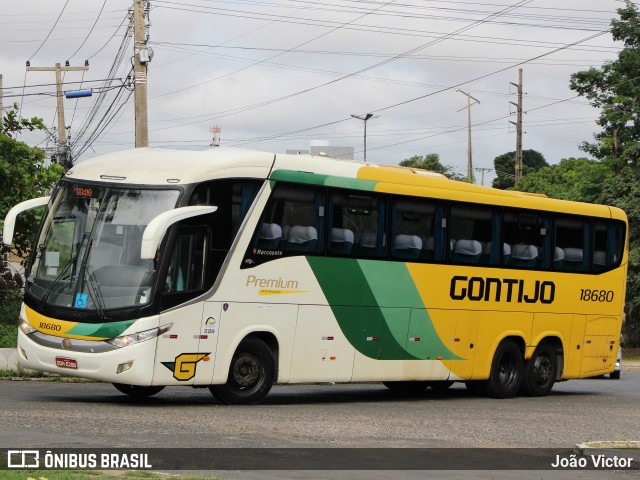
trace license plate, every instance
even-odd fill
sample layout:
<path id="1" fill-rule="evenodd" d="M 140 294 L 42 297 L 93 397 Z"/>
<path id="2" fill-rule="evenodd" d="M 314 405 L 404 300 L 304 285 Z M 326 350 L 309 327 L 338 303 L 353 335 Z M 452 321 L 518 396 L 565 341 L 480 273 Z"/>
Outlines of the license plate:
<path id="1" fill-rule="evenodd" d="M 56 360 L 56 366 L 61 368 L 76 369 L 78 368 L 77 360 L 69 358 L 61 357 L 56 357 L 55 362 Z"/>

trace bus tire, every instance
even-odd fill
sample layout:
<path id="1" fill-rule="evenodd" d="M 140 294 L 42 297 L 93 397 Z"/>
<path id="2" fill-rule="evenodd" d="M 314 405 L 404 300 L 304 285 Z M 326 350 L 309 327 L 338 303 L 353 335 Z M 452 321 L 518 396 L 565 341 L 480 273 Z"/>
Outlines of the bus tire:
<path id="1" fill-rule="evenodd" d="M 621 378 L 621 374 L 620 370 L 615 370 L 609 374 L 609 379 L 614 379 L 616 380 Z"/>
<path id="2" fill-rule="evenodd" d="M 552 389 L 556 379 L 558 366 L 556 354 L 552 347 L 548 345 L 543 344 L 538 346 L 529 360 L 524 363 L 523 377 L 521 387 L 521 392 L 528 396 L 543 396 L 548 394 Z"/>
<path id="3" fill-rule="evenodd" d="M 158 393 L 166 387 L 162 386 L 140 386 L 124 384 L 117 383 L 113 383 L 113 385 L 119 392 L 123 393 L 132 398 L 139 399 L 146 398 L 154 395 Z"/>
<path id="4" fill-rule="evenodd" d="M 426 381 L 386 381 L 382 382 L 384 386 L 393 391 L 404 393 L 417 393 L 421 392 L 425 390 L 429 387 L 430 382 Z"/>
<path id="5" fill-rule="evenodd" d="M 263 341 L 255 337 L 248 337 L 241 342 L 234 354 L 230 365 L 227 383 L 220 385 L 213 385 L 209 387 L 215 398 L 226 404 L 255 404 L 264 398 L 269 392 L 275 380 L 275 361 L 272 351 Z"/>
<path id="6" fill-rule="evenodd" d="M 521 350 L 513 340 L 504 340 L 497 348 L 492 361 L 490 376 L 488 380 L 484 381 L 484 386 L 485 394 L 491 397 L 498 398 L 509 398 L 516 395 L 521 385 L 523 374 L 523 356 Z"/>

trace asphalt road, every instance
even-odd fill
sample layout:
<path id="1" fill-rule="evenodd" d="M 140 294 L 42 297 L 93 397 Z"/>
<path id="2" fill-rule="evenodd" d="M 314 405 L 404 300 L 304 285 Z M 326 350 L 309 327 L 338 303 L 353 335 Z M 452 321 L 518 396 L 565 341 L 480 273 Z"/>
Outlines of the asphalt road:
<path id="1" fill-rule="evenodd" d="M 558 383 L 548 397 L 500 400 L 471 396 L 461 384 L 456 384 L 446 393 L 426 393 L 410 396 L 397 394 L 378 384 L 275 386 L 262 404 L 253 406 L 228 406 L 218 403 L 207 390 L 184 387 L 167 388 L 152 398 L 136 403 L 107 384 L 0 380 L 0 448 L 115 447 L 119 448 L 174 447 L 188 448 L 227 447 L 341 447 L 389 448 L 393 447 L 450 448 L 483 447 L 501 448 L 518 447 L 570 448 L 579 443 L 600 440 L 640 440 L 640 371 L 623 371 L 621 381 L 602 378 Z M 270 475 L 266 472 L 227 473 L 226 478 L 338 478 L 335 474 L 314 476 L 304 472 Z M 632 478 L 631 472 L 581 472 L 580 478 Z M 392 478 L 463 478 L 450 472 L 435 477 L 415 476 L 416 472 L 405 472 Z M 364 472 L 349 472 L 344 478 L 389 478 L 388 472 L 381 477 Z M 558 472 L 543 472 L 527 478 L 567 478 Z M 486 477 L 481 473 L 468 478 L 513 478 L 497 471 Z"/>

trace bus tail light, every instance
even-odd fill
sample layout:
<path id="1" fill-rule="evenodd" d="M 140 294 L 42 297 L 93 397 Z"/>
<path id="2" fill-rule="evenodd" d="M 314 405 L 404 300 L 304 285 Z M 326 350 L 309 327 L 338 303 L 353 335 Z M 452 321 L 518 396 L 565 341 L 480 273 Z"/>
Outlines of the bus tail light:
<path id="1" fill-rule="evenodd" d="M 168 324 L 163 326 L 143 331 L 121 336 L 106 341 L 106 342 L 118 348 L 120 348 L 139 343 L 152 339 L 168 331 L 172 326 L 172 324 Z"/>

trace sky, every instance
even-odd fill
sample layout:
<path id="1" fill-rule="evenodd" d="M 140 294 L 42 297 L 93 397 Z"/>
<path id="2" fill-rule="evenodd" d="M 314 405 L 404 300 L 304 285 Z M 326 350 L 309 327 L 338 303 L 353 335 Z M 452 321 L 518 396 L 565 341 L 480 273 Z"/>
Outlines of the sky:
<path id="1" fill-rule="evenodd" d="M 523 148 L 538 150 L 552 165 L 564 158 L 584 156 L 579 144 L 593 139 L 598 111 L 568 88 L 571 74 L 615 59 L 622 46 L 609 35 L 610 22 L 624 2 L 617 0 L 396 0 L 313 0 L 200 0 L 172 1 L 150 0 L 148 43 L 154 53 L 148 69 L 149 146 L 169 148 L 204 148 L 212 144 L 212 127 L 220 128 L 220 145 L 284 153 L 287 149 L 308 150 L 311 141 L 322 140 L 333 146 L 354 147 L 356 161 L 364 158 L 364 123 L 351 115 L 374 114 L 367 124 L 367 162 L 395 165 L 415 155 L 438 154 L 442 163 L 466 176 L 468 157 L 468 94 L 479 102 L 471 105 L 472 163 L 477 183 L 491 184 L 494 157 L 515 150 L 517 87 L 519 68 L 523 71 Z M 4 107 L 17 101 L 24 117 L 42 117 L 49 131 L 24 134 L 18 139 L 51 150 L 55 145 L 57 122 L 54 71 L 26 71 L 26 61 L 33 67 L 52 67 L 57 63 L 83 66 L 88 59 L 89 70 L 64 73 L 64 91 L 93 88 L 92 97 L 64 100 L 64 111 L 74 162 L 134 146 L 134 110 L 130 84 L 133 43 L 128 26 L 133 0 L 26 0 L 5 2 L 0 22 L 0 69 Z"/>

